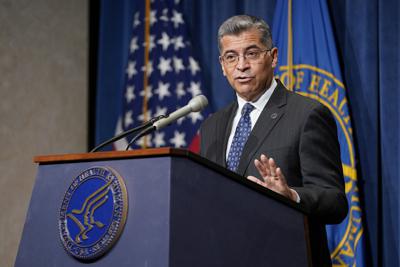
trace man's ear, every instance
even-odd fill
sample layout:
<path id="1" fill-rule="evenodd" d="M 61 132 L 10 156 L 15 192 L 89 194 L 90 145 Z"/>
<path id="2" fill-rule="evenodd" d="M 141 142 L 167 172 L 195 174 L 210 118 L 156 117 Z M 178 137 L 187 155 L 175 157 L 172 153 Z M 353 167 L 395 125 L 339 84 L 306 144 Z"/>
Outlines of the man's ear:
<path id="1" fill-rule="evenodd" d="M 271 64 L 272 68 L 275 68 L 277 66 L 278 62 L 278 48 L 274 47 L 271 51 L 272 62 Z"/>
<path id="2" fill-rule="evenodd" d="M 224 76 L 226 76 L 226 74 L 224 66 L 221 66 L 222 70 Z"/>
<path id="3" fill-rule="evenodd" d="M 225 76 L 226 76 L 225 68 L 223 62 L 221 58 L 219 60 L 224 77 Z"/>

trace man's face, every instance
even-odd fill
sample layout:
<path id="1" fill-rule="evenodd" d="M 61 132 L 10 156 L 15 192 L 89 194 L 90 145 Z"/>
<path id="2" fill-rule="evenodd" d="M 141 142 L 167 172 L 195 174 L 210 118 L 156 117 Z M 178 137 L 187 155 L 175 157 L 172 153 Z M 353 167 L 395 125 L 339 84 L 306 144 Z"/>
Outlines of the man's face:
<path id="1" fill-rule="evenodd" d="M 226 76 L 230 84 L 238 94 L 239 96 L 248 101 L 253 101 L 257 99 L 271 83 L 274 75 L 273 71 L 277 63 L 277 48 L 273 48 L 272 50 L 266 52 L 262 52 L 257 60 L 246 59 L 242 56 L 245 54 L 254 51 L 263 51 L 267 49 L 261 42 L 260 34 L 257 29 L 251 29 L 238 35 L 227 35 L 221 38 L 221 57 L 220 61 L 224 76 Z M 221 58 L 225 55 L 231 55 L 231 54 L 240 56 L 236 64 L 229 64 Z"/>

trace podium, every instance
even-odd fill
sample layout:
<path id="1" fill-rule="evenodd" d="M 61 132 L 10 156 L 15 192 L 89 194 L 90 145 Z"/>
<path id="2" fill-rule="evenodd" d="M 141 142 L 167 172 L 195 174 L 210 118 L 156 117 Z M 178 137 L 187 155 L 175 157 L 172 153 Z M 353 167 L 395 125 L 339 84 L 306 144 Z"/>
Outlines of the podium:
<path id="1" fill-rule="evenodd" d="M 35 162 L 39 164 L 37 175 L 15 264 L 16 267 L 29 266 L 135 266 L 169 266 L 173 267 L 194 266 L 312 266 L 309 236 L 306 213 L 300 206 L 275 193 L 229 171 L 224 168 L 186 150 L 167 148 L 117 152 L 104 152 L 47 156 L 35 157 Z M 128 206 L 125 225 L 119 237 L 110 249 L 105 254 L 94 260 L 82 261 L 68 254 L 61 241 L 59 224 L 60 208 L 72 181 L 82 172 L 93 167 L 109 167 L 119 174 L 125 182 Z"/>

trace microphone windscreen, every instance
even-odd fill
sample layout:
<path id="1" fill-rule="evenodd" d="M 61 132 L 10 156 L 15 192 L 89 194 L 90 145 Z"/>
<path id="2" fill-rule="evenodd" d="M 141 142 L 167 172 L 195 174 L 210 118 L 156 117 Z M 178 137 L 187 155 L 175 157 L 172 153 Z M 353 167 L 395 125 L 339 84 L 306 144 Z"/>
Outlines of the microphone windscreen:
<path id="1" fill-rule="evenodd" d="M 205 108 L 208 104 L 208 102 L 207 98 L 203 95 L 199 95 L 190 100 L 188 104 L 190 107 L 192 112 L 196 112 L 200 111 Z"/>

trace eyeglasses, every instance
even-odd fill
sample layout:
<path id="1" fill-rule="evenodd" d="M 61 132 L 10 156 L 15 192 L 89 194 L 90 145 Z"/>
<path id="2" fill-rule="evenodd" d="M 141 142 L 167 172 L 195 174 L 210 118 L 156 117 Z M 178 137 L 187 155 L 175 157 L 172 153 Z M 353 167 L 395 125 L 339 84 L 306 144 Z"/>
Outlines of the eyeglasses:
<path id="1" fill-rule="evenodd" d="M 229 66 L 233 66 L 237 64 L 241 55 L 244 59 L 251 63 L 253 63 L 257 62 L 260 58 L 262 54 L 262 53 L 271 51 L 273 49 L 267 49 L 263 50 L 257 49 L 251 49 L 247 51 L 242 55 L 236 54 L 238 53 L 229 52 L 220 57 L 220 58 L 225 64 Z"/>

